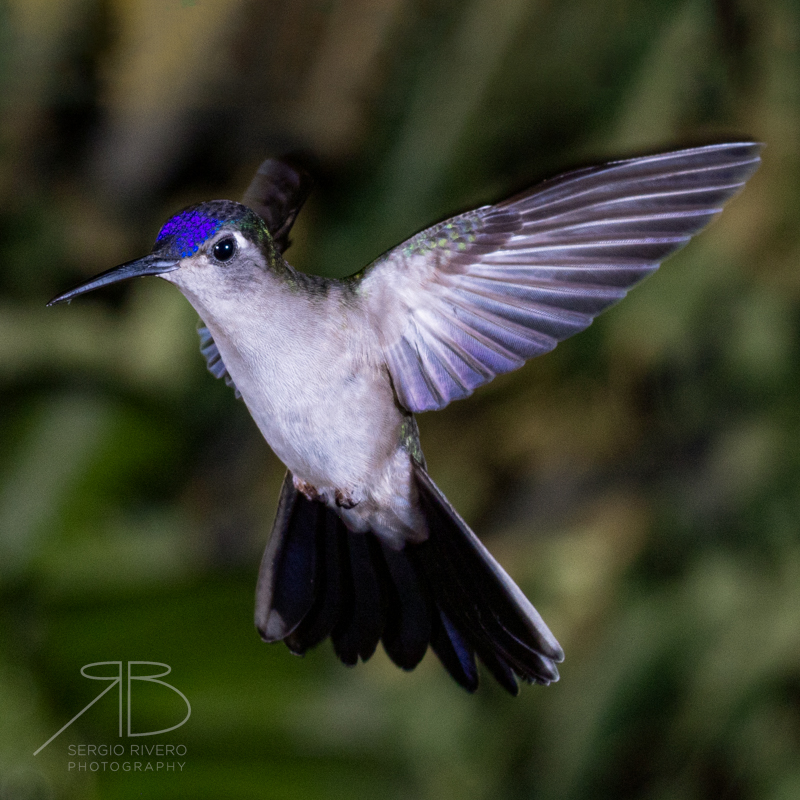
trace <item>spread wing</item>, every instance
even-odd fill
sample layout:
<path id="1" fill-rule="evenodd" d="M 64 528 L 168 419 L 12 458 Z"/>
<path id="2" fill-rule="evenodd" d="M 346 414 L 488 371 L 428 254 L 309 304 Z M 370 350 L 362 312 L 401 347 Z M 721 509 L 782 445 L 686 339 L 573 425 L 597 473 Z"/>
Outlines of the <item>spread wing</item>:
<path id="1" fill-rule="evenodd" d="M 308 173 L 293 164 L 289 157 L 280 159 L 267 159 L 260 166 L 244 195 L 242 202 L 260 215 L 265 222 L 279 252 L 283 253 L 290 245 L 289 232 L 313 185 L 313 181 Z M 197 328 L 200 339 L 200 349 L 209 370 L 215 377 L 224 379 L 227 385 L 233 388 L 237 398 L 241 397 L 230 376 L 209 330 L 202 322 Z"/>
<path id="2" fill-rule="evenodd" d="M 687 243 L 745 183 L 759 165 L 759 143 L 741 142 L 706 146 L 617 162 L 565 174 L 504 202 L 465 213 L 427 229 L 385 254 L 362 274 L 351 279 L 376 328 L 400 403 L 413 412 L 436 409 L 465 396 L 497 375 L 520 367 L 526 359 L 551 351 L 558 342 L 586 328 L 599 313 L 622 299 L 631 287 L 655 270 L 662 260 Z"/>

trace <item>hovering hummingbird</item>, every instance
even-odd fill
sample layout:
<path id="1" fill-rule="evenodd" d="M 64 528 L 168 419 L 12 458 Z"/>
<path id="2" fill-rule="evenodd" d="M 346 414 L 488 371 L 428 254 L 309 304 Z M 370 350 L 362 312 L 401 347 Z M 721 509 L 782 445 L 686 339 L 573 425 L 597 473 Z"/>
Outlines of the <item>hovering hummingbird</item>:
<path id="1" fill-rule="evenodd" d="M 284 260 L 290 229 L 311 188 L 310 176 L 282 160 L 263 162 L 240 204 L 223 199 L 191 206 L 166 221 L 150 254 L 106 272 L 51 300 L 50 306 L 107 285 L 138 276 L 155 275 L 177 286 L 201 316 L 201 349 L 211 372 L 235 388 L 270 446 L 287 467 L 273 529 L 261 565 L 256 594 L 255 624 L 265 642 L 283 641 L 298 655 L 330 636 L 337 656 L 348 666 L 370 658 L 380 641 L 397 666 L 413 670 L 430 646 L 453 678 L 469 692 L 477 689 L 476 655 L 505 689 L 516 695 L 518 679 L 544 685 L 556 680 L 564 651 L 533 606 L 448 502 L 427 473 L 413 414 L 443 407 L 582 330 L 712 219 L 758 167 L 760 144 L 735 141 L 622 161 L 565 174 L 497 205 L 487 205 L 432 226 L 384 254 L 358 274 L 339 280 L 298 273 Z"/>

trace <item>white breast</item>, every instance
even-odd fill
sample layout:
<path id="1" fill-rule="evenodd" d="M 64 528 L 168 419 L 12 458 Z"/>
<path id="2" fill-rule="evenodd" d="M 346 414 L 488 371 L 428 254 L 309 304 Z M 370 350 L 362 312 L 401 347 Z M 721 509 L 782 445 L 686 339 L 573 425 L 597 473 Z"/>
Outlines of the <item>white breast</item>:
<path id="1" fill-rule="evenodd" d="M 219 326 L 219 317 L 208 324 L 225 363 L 250 412 L 271 448 L 297 477 L 317 487 L 353 489 L 375 480 L 397 448 L 401 416 L 395 405 L 388 374 L 374 353 L 372 333 L 364 328 L 363 318 L 332 292 L 324 298 L 292 294 L 289 302 L 240 314 L 232 335 L 214 329 Z"/>

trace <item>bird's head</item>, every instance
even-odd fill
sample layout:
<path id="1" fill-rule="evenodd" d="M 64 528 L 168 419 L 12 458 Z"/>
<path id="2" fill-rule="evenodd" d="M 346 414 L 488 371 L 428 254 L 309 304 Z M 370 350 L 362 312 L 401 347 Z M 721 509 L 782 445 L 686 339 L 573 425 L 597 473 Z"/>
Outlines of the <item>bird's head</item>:
<path id="1" fill-rule="evenodd" d="M 276 268 L 282 260 L 262 218 L 247 206 L 232 201 L 218 200 L 190 206 L 168 220 L 160 230 L 151 253 L 141 258 L 123 264 L 96 276 L 51 300 L 48 305 L 71 301 L 75 297 L 105 286 L 135 277 L 155 275 L 175 284 L 186 294 L 198 295 L 246 282 L 259 273 Z"/>

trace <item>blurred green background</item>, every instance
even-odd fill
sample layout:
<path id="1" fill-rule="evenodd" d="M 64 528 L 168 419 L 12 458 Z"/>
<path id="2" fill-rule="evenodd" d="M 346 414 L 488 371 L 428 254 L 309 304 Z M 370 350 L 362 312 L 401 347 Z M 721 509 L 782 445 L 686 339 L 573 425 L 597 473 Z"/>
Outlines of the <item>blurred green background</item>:
<path id="1" fill-rule="evenodd" d="M 87 0 L 0 0 L 0 798 L 315 798 L 739 800 L 800 798 L 800 237 L 800 4 L 786 0 Z M 139 281 L 48 310 L 45 301 L 85 277 L 147 252 L 163 220 L 187 203 L 240 195 L 262 158 L 302 148 L 315 157 L 318 186 L 296 226 L 289 260 L 300 269 L 344 276 L 429 223 L 576 166 L 731 137 L 765 140 L 764 165 L 717 222 L 590 329 L 546 356 L 420 423 L 431 474 L 545 616 L 567 653 L 560 683 L 509 698 L 486 675 L 475 697 L 457 688 L 430 653 L 414 673 L 403 674 L 380 651 L 365 665 L 346 670 L 325 644 L 301 660 L 260 641 L 251 623 L 254 586 L 283 471 L 232 392 L 209 375 L 198 352 L 194 311 L 166 282 Z M 119 743 L 113 691 L 34 758 L 31 753 L 100 692 L 78 672 L 85 663 L 109 660 L 165 661 L 194 710 L 182 729 L 141 742 L 185 745 L 181 775 L 68 771 L 68 745 Z M 134 707 L 134 730 L 156 730 L 183 714 L 173 695 L 142 690 Z"/>

